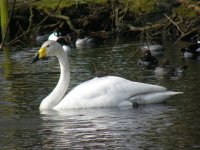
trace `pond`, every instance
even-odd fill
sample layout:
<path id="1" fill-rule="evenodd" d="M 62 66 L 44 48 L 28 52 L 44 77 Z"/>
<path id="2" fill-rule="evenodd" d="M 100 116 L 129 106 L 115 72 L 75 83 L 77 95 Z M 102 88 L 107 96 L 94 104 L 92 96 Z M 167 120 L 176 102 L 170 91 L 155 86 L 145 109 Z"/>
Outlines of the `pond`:
<path id="1" fill-rule="evenodd" d="M 41 45 L 17 48 L 11 47 L 11 52 L 0 51 L 0 136 L 0 148 L 3 149 L 132 149 L 136 150 L 143 149 L 200 149 L 200 110 L 200 95 L 199 97 L 200 90 L 199 85 L 200 63 L 196 60 L 183 60 L 181 51 L 176 47 L 173 47 L 171 42 L 167 40 L 163 43 L 165 48 L 163 55 L 159 59 L 159 63 L 164 58 L 169 58 L 171 63 L 176 66 L 185 65 L 189 66 L 184 75 L 179 76 L 161 77 L 155 76 L 154 71 L 142 68 L 137 65 L 137 60 L 142 55 L 138 49 L 139 41 L 129 38 L 125 39 L 114 39 L 106 41 L 104 44 L 96 48 L 74 49 L 70 57 L 71 76 L 70 89 L 82 82 L 96 76 L 109 75 L 115 75 L 135 81 L 162 85 L 172 90 L 185 92 L 184 94 L 176 96 L 168 100 L 167 103 L 146 105 L 142 105 L 137 107 L 121 107 L 84 109 L 68 110 L 62 113 L 51 111 L 44 114 L 40 114 L 39 109 L 39 104 L 44 97 L 51 92 L 58 80 L 59 76 L 59 66 L 56 59 L 52 58 L 32 64 L 31 63 L 33 56 Z"/>

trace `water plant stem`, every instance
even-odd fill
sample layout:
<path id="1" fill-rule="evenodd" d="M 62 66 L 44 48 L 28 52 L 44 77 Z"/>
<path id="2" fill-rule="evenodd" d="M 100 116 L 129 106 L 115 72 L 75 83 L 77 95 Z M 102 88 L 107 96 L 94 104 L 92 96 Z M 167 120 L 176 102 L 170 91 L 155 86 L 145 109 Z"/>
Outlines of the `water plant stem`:
<path id="1" fill-rule="evenodd" d="M 8 1 L 6 0 L 1 0 L 0 3 L 0 12 L 1 18 L 0 16 L 1 20 L 0 21 L 1 25 L 0 23 L 1 27 L 1 34 L 3 39 L 4 33 L 5 35 L 6 28 L 8 21 Z"/>
<path id="2" fill-rule="evenodd" d="M 0 3 L 0 8 L 1 14 L 0 12 L 1 16 L 1 22 L 2 38 L 2 43 L 0 47 L 0 50 L 3 49 L 4 44 L 7 38 L 7 37 L 9 26 L 10 21 L 13 13 L 14 7 L 15 9 L 16 0 L 13 1 L 13 3 L 12 8 L 8 19 L 8 1 L 6 0 L 1 0 Z"/>

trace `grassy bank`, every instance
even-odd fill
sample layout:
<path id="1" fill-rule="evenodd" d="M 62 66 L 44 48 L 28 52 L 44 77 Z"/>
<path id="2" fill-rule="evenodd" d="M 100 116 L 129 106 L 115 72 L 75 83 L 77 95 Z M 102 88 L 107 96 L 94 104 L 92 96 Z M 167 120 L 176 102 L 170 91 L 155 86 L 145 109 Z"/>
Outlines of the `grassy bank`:
<path id="1" fill-rule="evenodd" d="M 65 8 L 69 8 L 75 5 L 87 4 L 92 5 L 105 5 L 109 3 L 113 3 L 113 5 L 117 4 L 118 3 L 124 5 L 130 12 L 135 13 L 139 13 L 137 14 L 144 13 L 151 13 L 157 11 L 157 9 L 156 5 L 157 1 L 155 0 L 136 0 L 132 1 L 128 0 L 121 0 L 117 1 L 107 0 L 73 0 L 75 1 L 69 0 L 64 0 L 66 1 L 60 0 L 62 1 L 56 0 L 41 0 L 39 1 L 31 4 L 38 9 L 44 10 L 49 9 L 55 9 L 59 4 L 59 8 L 61 9 Z"/>
<path id="2" fill-rule="evenodd" d="M 177 39 L 185 37 L 185 35 L 190 34 L 191 31 L 197 33 L 199 29 L 199 16 L 200 12 L 198 8 L 199 4 L 197 1 L 193 0 L 132 0 L 34 0 L 26 1 L 18 0 L 16 5 L 15 14 L 12 19 L 11 25 L 10 27 L 13 39 L 17 39 L 16 41 L 22 38 L 26 39 L 37 33 L 41 28 L 44 33 L 48 33 L 53 31 L 58 27 L 68 32 L 73 34 L 82 29 L 91 32 L 105 31 L 109 34 L 118 33 L 137 36 L 146 32 L 151 36 L 159 36 L 164 33 L 173 33 Z"/>

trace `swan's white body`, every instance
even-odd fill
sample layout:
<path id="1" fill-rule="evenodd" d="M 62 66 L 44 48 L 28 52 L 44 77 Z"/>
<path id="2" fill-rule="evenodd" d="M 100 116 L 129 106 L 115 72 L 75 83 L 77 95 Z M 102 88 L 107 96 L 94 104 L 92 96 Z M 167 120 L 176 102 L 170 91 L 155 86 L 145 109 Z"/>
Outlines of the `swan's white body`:
<path id="1" fill-rule="evenodd" d="M 76 87 L 64 97 L 62 101 L 57 105 L 53 108 L 57 110 L 69 108 L 79 108 L 98 107 L 117 106 L 121 105 L 122 102 L 127 101 L 134 102 L 136 99 L 133 101 L 136 95 L 137 96 L 141 94 L 156 92 L 160 91 L 161 92 L 166 91 L 166 88 L 154 85 L 145 84 L 143 83 L 133 82 L 119 77 L 111 76 L 106 76 L 108 77 L 95 78 L 91 80 L 85 82 Z M 146 103 L 148 102 L 143 102 Z"/>
<path id="2" fill-rule="evenodd" d="M 77 86 L 70 92 L 65 96 L 69 84 L 70 78 L 70 74 L 69 69 L 68 58 L 62 47 L 59 43 L 52 41 L 46 41 L 42 46 L 38 53 L 37 57 L 42 58 L 48 56 L 56 56 L 59 60 L 61 72 L 60 78 L 54 90 L 41 102 L 40 106 L 40 110 L 52 109 L 57 110 L 61 110 L 75 108 L 81 108 L 102 107 L 115 106 L 119 106 L 126 103 L 127 104 L 133 103 L 135 102 L 139 104 L 157 103 L 162 102 L 168 98 L 172 96 L 177 94 L 181 94 L 182 92 L 167 91 L 166 88 L 161 86 L 136 82 L 129 81 L 120 77 L 112 76 L 108 76 L 99 78 L 95 78 L 91 80 L 85 82 Z"/>

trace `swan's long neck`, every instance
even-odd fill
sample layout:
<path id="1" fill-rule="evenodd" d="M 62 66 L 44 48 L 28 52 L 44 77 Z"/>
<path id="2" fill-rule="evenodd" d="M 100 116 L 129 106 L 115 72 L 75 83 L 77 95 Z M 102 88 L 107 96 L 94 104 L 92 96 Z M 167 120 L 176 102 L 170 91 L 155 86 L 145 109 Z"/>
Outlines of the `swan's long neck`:
<path id="1" fill-rule="evenodd" d="M 40 110 L 48 109 L 52 109 L 55 106 L 61 101 L 65 94 L 67 90 L 69 84 L 70 76 L 70 71 L 67 54 L 63 51 L 62 51 L 58 53 L 57 57 L 59 61 L 60 65 L 60 71 L 61 71 L 59 80 L 56 86 L 52 92 L 44 99 L 43 100 L 40 105 Z"/>

